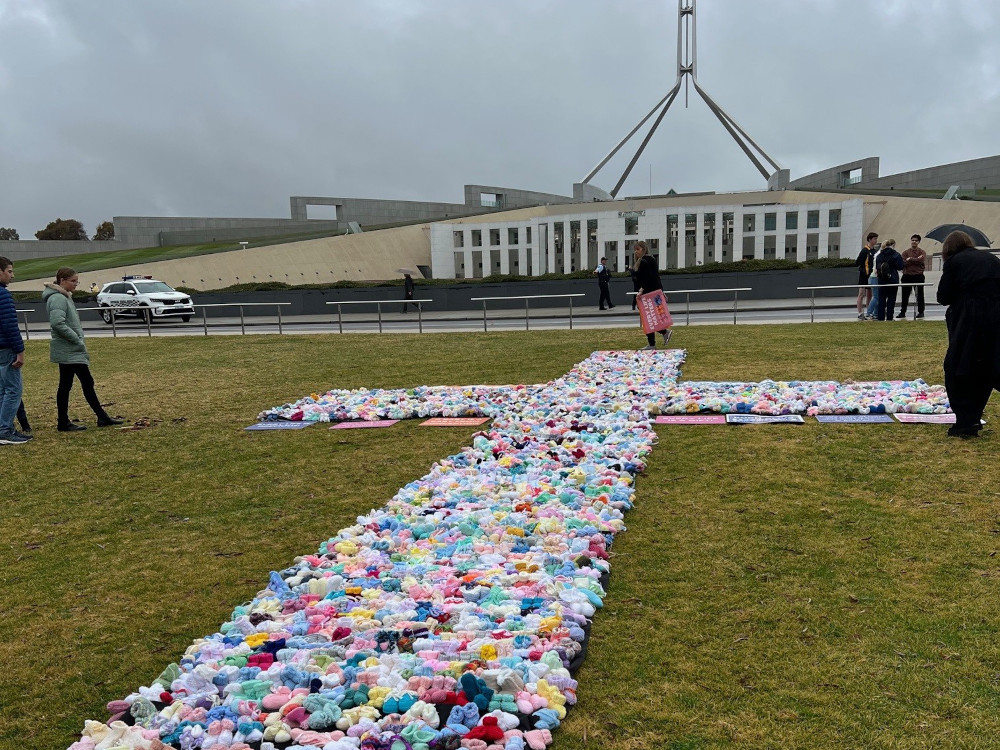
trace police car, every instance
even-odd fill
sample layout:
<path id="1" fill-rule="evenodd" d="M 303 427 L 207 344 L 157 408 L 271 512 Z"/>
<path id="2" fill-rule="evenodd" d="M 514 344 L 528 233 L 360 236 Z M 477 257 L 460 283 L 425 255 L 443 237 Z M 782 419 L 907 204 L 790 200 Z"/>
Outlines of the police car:
<path id="1" fill-rule="evenodd" d="M 123 276 L 122 281 L 105 284 L 97 296 L 98 306 L 102 308 L 101 317 L 107 323 L 111 323 L 113 315 L 136 315 L 144 322 L 163 317 L 180 317 L 183 322 L 188 322 L 195 312 L 189 295 L 176 291 L 165 283 L 154 279 L 150 276 Z"/>

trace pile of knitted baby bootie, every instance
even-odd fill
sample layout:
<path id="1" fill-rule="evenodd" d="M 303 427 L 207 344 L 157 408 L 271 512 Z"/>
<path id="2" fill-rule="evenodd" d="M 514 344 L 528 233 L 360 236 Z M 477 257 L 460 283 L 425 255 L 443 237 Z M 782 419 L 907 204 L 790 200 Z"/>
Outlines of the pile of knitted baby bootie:
<path id="1" fill-rule="evenodd" d="M 681 355 L 629 353 L 597 353 L 558 381 L 519 389 L 505 403 L 474 406 L 495 418 L 489 430 L 476 434 L 470 447 L 437 463 L 426 476 L 403 487 L 384 507 L 370 512 L 283 571 L 272 573 L 268 586 L 212 635 L 197 640 L 151 684 L 108 706 L 113 718 L 106 724 L 88 722 L 75 750 L 118 747 L 239 748 L 381 748 L 513 750 L 544 748 L 576 699 L 575 671 L 585 654 L 590 620 L 602 605 L 609 568 L 609 549 L 632 502 L 634 481 L 655 441 L 646 409 L 636 405 L 635 392 L 652 393 L 658 380 L 675 377 Z M 430 389 L 408 406 L 434 416 L 447 407 L 441 393 Z M 327 393 L 323 406 L 336 414 L 345 407 Z"/>
<path id="2" fill-rule="evenodd" d="M 404 486 L 384 507 L 369 512 L 284 570 L 272 573 L 267 587 L 211 635 L 197 640 L 152 683 L 109 705 L 109 722 L 88 722 L 73 750 L 181 748 L 185 750 L 238 749 L 411 750 L 542 750 L 576 699 L 575 672 L 585 654 L 591 618 L 602 605 L 609 572 L 609 550 L 633 502 L 634 484 L 655 441 L 649 414 L 663 411 L 726 410 L 771 413 L 817 409 L 910 408 L 919 401 L 937 409 L 937 392 L 923 383 L 839 385 L 835 383 L 677 384 L 683 351 L 596 353 L 561 377 L 544 385 L 443 387 L 393 391 L 330 391 L 267 411 L 261 418 L 315 420 L 477 415 L 493 417 L 491 428 L 476 434 L 470 447 L 435 464 L 427 475 Z"/>

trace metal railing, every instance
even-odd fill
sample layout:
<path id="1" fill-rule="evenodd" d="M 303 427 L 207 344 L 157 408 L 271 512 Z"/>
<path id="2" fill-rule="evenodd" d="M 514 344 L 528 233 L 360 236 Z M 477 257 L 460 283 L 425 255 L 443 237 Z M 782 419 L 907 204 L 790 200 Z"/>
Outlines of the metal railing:
<path id="1" fill-rule="evenodd" d="M 892 287 L 896 288 L 907 287 L 925 287 L 935 286 L 933 282 L 915 283 L 881 284 L 863 284 L 845 285 L 802 287 L 795 288 L 800 291 L 810 291 L 810 323 L 815 322 L 815 290 L 841 289 L 855 289 L 859 290 L 865 288 L 875 289 L 883 287 Z M 914 304 L 914 321 L 918 313 L 918 309 L 916 304 Z"/>
<path id="2" fill-rule="evenodd" d="M 337 320 L 339 329 L 339 333 L 343 334 L 342 305 L 373 304 L 377 305 L 379 334 L 383 332 L 382 315 L 382 304 L 400 304 L 404 306 L 407 304 L 415 304 L 418 312 L 418 332 L 422 334 L 422 303 L 429 303 L 434 301 L 430 299 L 393 299 L 391 300 L 358 300 L 326 302 L 325 305 L 337 305 Z"/>
<path id="3" fill-rule="evenodd" d="M 733 324 L 737 325 L 738 301 L 738 293 L 752 291 L 750 287 L 743 288 L 709 289 L 683 290 L 662 290 L 664 294 L 669 300 L 669 296 L 675 294 L 686 294 L 686 302 L 685 325 L 690 326 L 690 295 L 701 293 L 733 293 Z M 628 292 L 627 296 L 634 296 L 638 294 L 637 292 Z"/>
<path id="4" fill-rule="evenodd" d="M 525 330 L 530 330 L 529 300 L 534 299 L 565 298 L 569 298 L 569 329 L 573 330 L 573 298 L 587 296 L 583 293 L 575 293 L 571 294 L 545 295 L 506 296 L 470 298 L 470 301 L 482 301 L 483 305 L 483 322 L 484 332 L 487 331 L 487 301 L 510 300 L 524 300 L 525 308 Z"/>
<path id="5" fill-rule="evenodd" d="M 292 305 L 290 302 L 270 302 L 268 303 L 227 303 L 192 305 L 192 309 L 202 308 L 202 320 L 204 335 L 208 337 L 208 324 L 206 308 L 239 307 L 241 334 L 246 336 L 246 327 L 244 311 L 244 307 L 275 307 L 277 311 L 277 321 L 279 334 L 283 334 L 283 325 L 280 307 Z M 117 338 L 117 319 L 119 315 L 134 314 L 136 308 L 96 307 L 98 308 L 78 308 L 77 312 L 98 312 L 103 318 L 106 314 L 112 327 L 112 336 Z M 154 317 L 150 310 L 139 317 L 146 324 L 147 337 L 152 337 L 152 321 Z M 171 318 L 183 317 L 178 315 L 165 316 Z M 27 320 L 25 316 L 25 325 L 27 329 Z"/>

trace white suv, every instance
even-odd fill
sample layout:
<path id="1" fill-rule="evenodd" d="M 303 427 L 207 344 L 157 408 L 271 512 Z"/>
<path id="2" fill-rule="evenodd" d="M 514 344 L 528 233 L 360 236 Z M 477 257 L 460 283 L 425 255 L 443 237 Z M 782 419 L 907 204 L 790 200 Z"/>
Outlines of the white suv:
<path id="1" fill-rule="evenodd" d="M 165 283 L 146 276 L 124 276 L 122 281 L 105 284 L 97 296 L 98 305 L 102 308 L 101 316 L 106 323 L 111 323 L 113 315 L 129 314 L 138 316 L 144 322 L 157 318 L 171 316 L 180 317 L 183 322 L 188 322 L 195 312 L 189 295 L 176 291 Z"/>

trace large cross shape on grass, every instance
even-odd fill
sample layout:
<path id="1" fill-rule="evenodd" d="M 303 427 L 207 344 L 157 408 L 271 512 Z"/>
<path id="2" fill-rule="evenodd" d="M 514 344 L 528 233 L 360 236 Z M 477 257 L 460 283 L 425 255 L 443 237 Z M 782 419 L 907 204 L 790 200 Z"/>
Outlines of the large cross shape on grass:
<path id="1" fill-rule="evenodd" d="M 270 584 L 212 635 L 197 640 L 154 682 L 115 704 L 117 723 L 88 722 L 79 748 L 174 746 L 179 748 L 272 747 L 428 749 L 464 747 L 515 750 L 544 748 L 576 697 L 575 671 L 585 652 L 590 621 L 604 600 L 610 547 L 633 501 L 633 484 L 655 442 L 649 414 L 713 409 L 751 412 L 940 409 L 940 392 L 918 381 L 897 387 L 804 383 L 717 384 L 677 382 L 683 351 L 597 352 L 554 381 L 536 386 L 427 387 L 393 391 L 332 391 L 265 412 L 262 417 L 325 420 L 484 415 L 494 420 L 466 449 L 435 464 L 428 474 L 402 488 L 384 507 L 368 513 L 281 572 L 271 573 Z"/>

